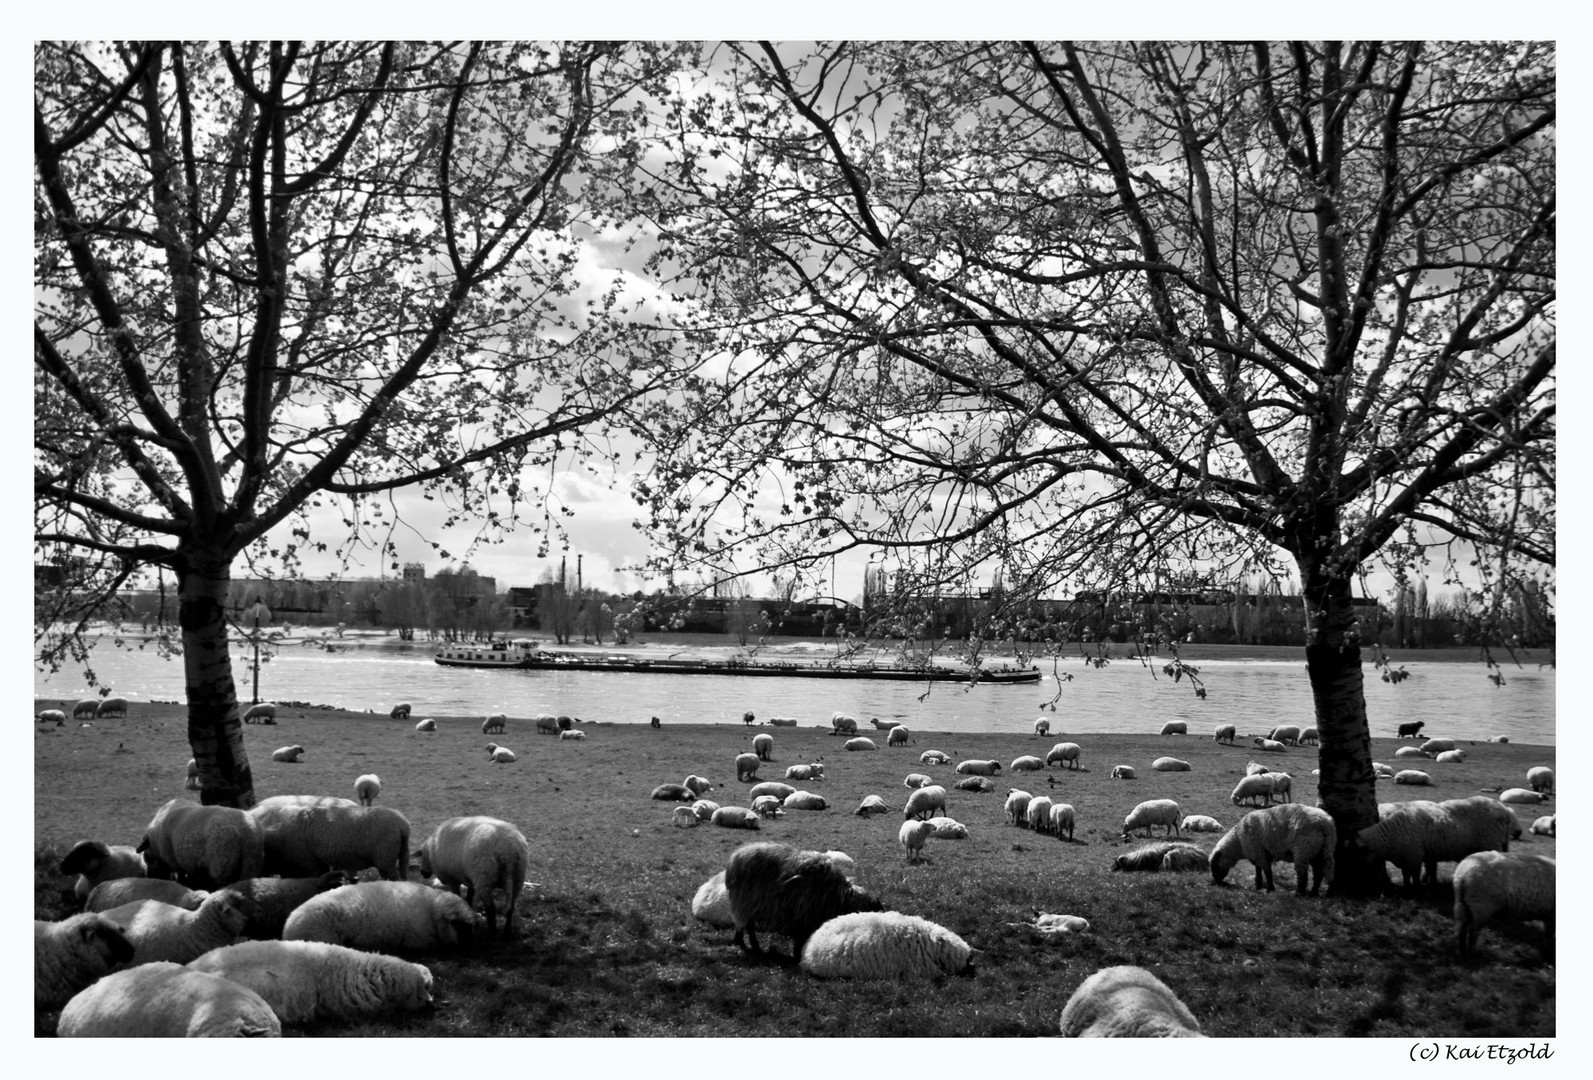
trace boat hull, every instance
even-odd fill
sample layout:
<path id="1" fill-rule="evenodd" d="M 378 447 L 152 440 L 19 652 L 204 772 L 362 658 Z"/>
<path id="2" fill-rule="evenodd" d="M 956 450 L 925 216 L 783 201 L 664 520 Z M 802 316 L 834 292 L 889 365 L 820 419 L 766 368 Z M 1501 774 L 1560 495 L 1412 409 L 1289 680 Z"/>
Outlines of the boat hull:
<path id="1" fill-rule="evenodd" d="M 772 662 L 732 662 L 598 658 L 544 655 L 475 658 L 462 655 L 449 656 L 439 655 L 434 658 L 439 665 L 461 667 L 505 668 L 525 670 L 564 670 L 624 673 L 711 675 L 833 679 L 868 679 L 913 682 L 932 681 L 993 683 L 1036 684 L 1042 676 L 1038 669 L 981 669 L 976 672 L 949 668 L 905 668 L 868 665 L 818 665 Z"/>

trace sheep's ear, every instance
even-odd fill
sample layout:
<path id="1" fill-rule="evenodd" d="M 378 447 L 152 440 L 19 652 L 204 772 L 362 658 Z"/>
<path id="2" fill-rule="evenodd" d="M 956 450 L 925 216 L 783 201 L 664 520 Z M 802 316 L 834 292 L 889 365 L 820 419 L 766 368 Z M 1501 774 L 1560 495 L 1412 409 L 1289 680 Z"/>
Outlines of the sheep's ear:
<path id="1" fill-rule="evenodd" d="M 141 839 L 139 843 L 135 848 L 135 852 L 141 854 L 149 850 L 151 846 L 149 837 L 146 833 Z"/>

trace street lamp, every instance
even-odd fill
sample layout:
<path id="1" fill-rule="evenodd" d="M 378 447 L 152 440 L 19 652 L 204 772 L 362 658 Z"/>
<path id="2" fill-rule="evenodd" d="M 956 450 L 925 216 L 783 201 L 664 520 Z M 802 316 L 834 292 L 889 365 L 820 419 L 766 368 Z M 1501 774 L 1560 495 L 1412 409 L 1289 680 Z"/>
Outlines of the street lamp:
<path id="1" fill-rule="evenodd" d="M 259 704 L 258 680 L 259 676 L 259 630 L 262 623 L 270 624 L 271 612 L 258 595 L 254 602 L 244 613 L 244 618 L 250 627 L 253 647 L 253 704 Z"/>

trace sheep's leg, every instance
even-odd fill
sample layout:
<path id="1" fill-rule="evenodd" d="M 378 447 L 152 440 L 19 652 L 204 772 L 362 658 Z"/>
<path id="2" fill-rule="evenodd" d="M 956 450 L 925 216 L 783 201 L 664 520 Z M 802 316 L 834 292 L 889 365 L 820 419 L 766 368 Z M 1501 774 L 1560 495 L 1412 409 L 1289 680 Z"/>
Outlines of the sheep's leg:
<path id="1" fill-rule="evenodd" d="M 1307 884 L 1310 877 L 1310 870 L 1311 864 L 1307 861 L 1297 861 L 1294 865 L 1296 872 L 1296 894 L 1302 896 L 1307 893 Z M 1316 889 L 1310 890 L 1314 894 Z"/>

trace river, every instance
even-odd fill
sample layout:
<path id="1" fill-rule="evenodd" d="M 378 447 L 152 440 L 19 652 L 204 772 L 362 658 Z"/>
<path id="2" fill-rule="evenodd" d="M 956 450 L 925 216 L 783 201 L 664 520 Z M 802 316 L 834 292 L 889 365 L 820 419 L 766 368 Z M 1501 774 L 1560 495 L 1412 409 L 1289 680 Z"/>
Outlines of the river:
<path id="1" fill-rule="evenodd" d="M 260 667 L 261 700 L 299 701 L 384 712 L 400 699 L 413 703 L 415 716 L 474 716 L 503 711 L 514 717 L 565 713 L 588 722 L 647 723 L 654 714 L 663 722 L 739 723 L 743 713 L 796 718 L 802 725 L 825 724 L 836 710 L 853 715 L 865 726 L 870 718 L 893 720 L 924 731 L 973 732 L 1027 730 L 1039 714 L 1050 717 L 1053 733 L 1157 733 L 1167 720 L 1186 720 L 1191 734 L 1209 734 L 1217 724 L 1236 722 L 1241 734 L 1263 732 L 1277 724 L 1312 725 L 1315 721 L 1304 661 L 1213 660 L 1197 663 L 1207 698 L 1136 660 L 1118 659 L 1099 669 L 1074 656 L 1057 661 L 1060 683 L 1049 672 L 1039 685 L 1012 686 L 728 676 L 443 668 L 432 662 L 430 646 L 350 645 L 335 651 L 286 644 Z M 1373 736 L 1394 736 L 1398 723 L 1425 720 L 1424 735 L 1480 740 L 1503 734 L 1514 743 L 1555 745 L 1555 669 L 1506 667 L 1503 686 L 1494 686 L 1481 663 L 1404 661 L 1411 676 L 1400 684 L 1383 683 L 1368 661 L 1366 692 Z M 184 699 L 181 662 L 101 642 L 91 661 L 100 681 L 133 701 Z M 35 667 L 35 697 L 73 699 L 91 694 L 80 666 L 51 674 Z M 233 645 L 239 697 L 250 696 L 251 668 L 247 646 Z M 1039 710 L 1055 694 L 1055 710 Z"/>

